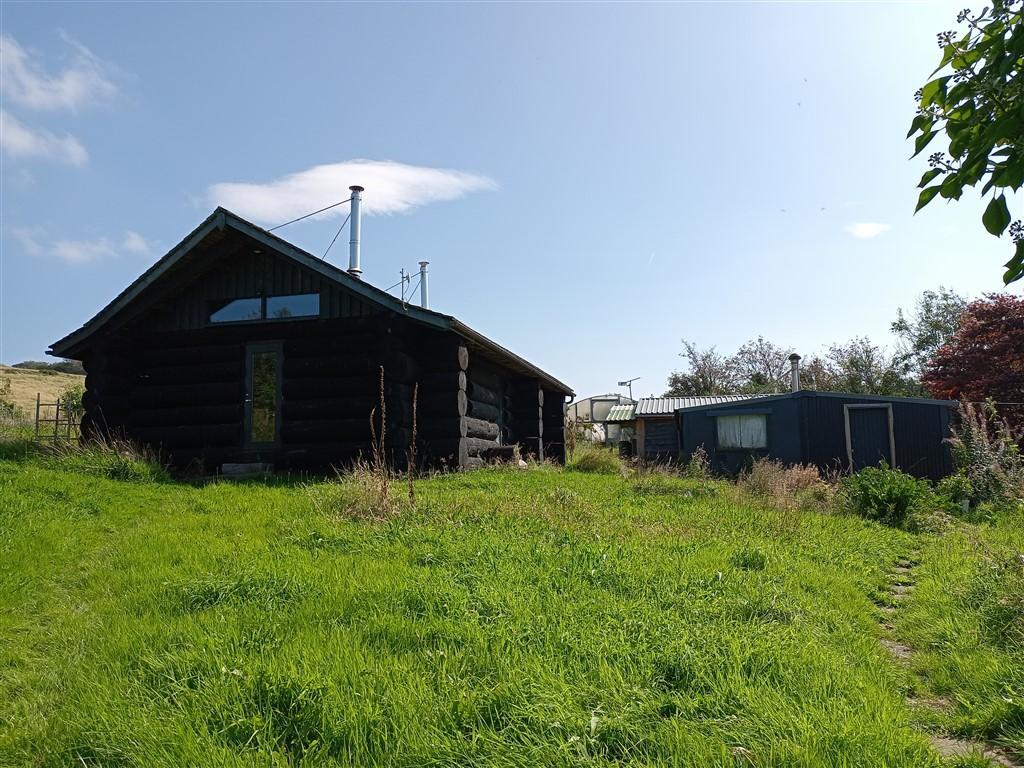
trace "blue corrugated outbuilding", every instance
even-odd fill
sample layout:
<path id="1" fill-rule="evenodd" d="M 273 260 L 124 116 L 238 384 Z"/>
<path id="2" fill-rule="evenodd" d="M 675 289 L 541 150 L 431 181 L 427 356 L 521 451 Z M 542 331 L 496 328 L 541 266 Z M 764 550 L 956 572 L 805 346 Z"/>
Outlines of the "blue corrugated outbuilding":
<path id="1" fill-rule="evenodd" d="M 894 397 L 803 390 L 730 403 L 698 405 L 674 411 L 680 460 L 688 461 L 698 447 L 703 446 L 715 471 L 734 475 L 758 456 L 772 458 L 787 464 L 813 464 L 824 470 L 857 470 L 883 461 L 913 475 L 936 481 L 952 472 L 952 460 L 947 439 L 955 401 Z"/>

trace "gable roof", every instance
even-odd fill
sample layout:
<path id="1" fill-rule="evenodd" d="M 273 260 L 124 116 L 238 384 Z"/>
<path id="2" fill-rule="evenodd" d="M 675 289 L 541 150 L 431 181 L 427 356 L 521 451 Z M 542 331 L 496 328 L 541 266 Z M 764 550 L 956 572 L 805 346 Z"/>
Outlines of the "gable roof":
<path id="1" fill-rule="evenodd" d="M 441 331 L 452 331 L 464 339 L 469 347 L 485 351 L 516 371 L 539 378 L 551 388 L 564 393 L 573 394 L 569 386 L 451 316 L 407 303 L 376 287 L 353 277 L 346 272 L 222 207 L 218 207 L 194 230 L 149 268 L 80 328 L 52 344 L 47 354 L 60 357 L 70 357 L 94 334 L 108 325 L 119 313 L 213 233 L 233 229 L 337 283 L 343 287 L 375 304 Z"/>
<path id="2" fill-rule="evenodd" d="M 708 406 L 763 397 L 762 395 L 737 395 L 694 396 L 690 397 L 656 397 L 640 398 L 636 404 L 635 413 L 636 417 L 651 416 L 666 416 L 671 415 L 677 410 L 685 408 Z"/>

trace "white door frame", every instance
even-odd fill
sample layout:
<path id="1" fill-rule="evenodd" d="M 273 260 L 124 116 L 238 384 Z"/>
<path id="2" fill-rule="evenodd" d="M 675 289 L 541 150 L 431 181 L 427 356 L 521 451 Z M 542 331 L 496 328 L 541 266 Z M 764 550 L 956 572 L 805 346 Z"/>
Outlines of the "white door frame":
<path id="1" fill-rule="evenodd" d="M 888 422 L 890 459 L 889 463 L 891 468 L 896 469 L 893 409 L 891 403 L 884 404 L 844 404 L 844 411 L 845 433 L 848 464 L 849 470 L 853 472 L 853 463 L 852 442 L 850 426 L 850 410 L 857 409 L 883 409 L 887 411 Z"/>

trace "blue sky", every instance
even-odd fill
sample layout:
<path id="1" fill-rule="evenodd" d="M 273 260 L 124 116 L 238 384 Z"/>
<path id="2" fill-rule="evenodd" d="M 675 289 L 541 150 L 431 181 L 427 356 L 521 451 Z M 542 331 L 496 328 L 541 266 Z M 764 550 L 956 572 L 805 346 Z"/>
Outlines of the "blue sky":
<path id="1" fill-rule="evenodd" d="M 808 354 L 860 334 L 889 344 L 888 323 L 922 291 L 946 285 L 972 295 L 997 289 L 1010 246 L 983 233 L 977 199 L 933 206 L 912 217 L 923 158 L 908 162 L 912 96 L 937 63 L 936 32 L 953 27 L 959 2 L 929 4 L 705 4 L 665 5 L 3 4 L 2 207 L 0 214 L 0 361 L 41 358 L 48 344 L 80 325 L 204 218 L 219 200 L 267 226 L 347 196 L 346 185 L 363 182 L 368 212 L 363 225 L 363 278 L 384 288 L 423 258 L 431 261 L 431 308 L 450 313 L 565 380 L 582 395 L 614 390 L 617 380 L 640 375 L 634 394 L 661 393 L 684 338 L 730 351 L 758 334 Z M 341 219 L 324 217 L 288 227 L 278 233 L 317 254 L 327 246 Z M 345 235 L 328 257 L 346 264 Z"/>

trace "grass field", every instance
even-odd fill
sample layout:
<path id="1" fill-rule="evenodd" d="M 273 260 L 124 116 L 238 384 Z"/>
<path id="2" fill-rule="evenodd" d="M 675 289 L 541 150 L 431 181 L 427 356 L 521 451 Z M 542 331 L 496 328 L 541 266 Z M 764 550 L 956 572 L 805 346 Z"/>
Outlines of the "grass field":
<path id="1" fill-rule="evenodd" d="M 416 482 L 417 507 L 383 521 L 354 519 L 344 511 L 360 499 L 354 483 L 308 485 L 287 480 L 193 486 L 143 478 L 99 463 L 11 456 L 0 468 L 0 764 L 51 766 L 479 765 L 868 766 L 986 765 L 981 757 L 944 761 L 930 748 L 925 729 L 938 728 L 1024 747 L 1024 658 L 1007 634 L 992 633 L 1009 572 L 992 569 L 1024 548 L 1021 519 L 961 528 L 942 538 L 905 533 L 846 515 L 772 509 L 741 498 L 733 486 L 658 477 L 653 481 L 542 468 L 445 475 Z M 918 559 L 919 586 L 895 622 L 922 651 L 906 666 L 881 648 L 878 604 L 887 601 L 891 564 L 902 558 Z M 907 696 L 943 696 L 951 702 L 941 713 L 908 702 Z"/>
<path id="2" fill-rule="evenodd" d="M 5 380 L 10 382 L 10 399 L 26 418 L 34 418 L 37 393 L 41 394 L 42 402 L 55 402 L 62 391 L 69 387 L 84 385 L 85 376 L 56 372 L 16 368 L 0 365 L 0 384 Z"/>

